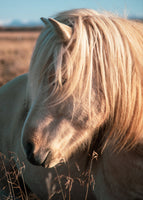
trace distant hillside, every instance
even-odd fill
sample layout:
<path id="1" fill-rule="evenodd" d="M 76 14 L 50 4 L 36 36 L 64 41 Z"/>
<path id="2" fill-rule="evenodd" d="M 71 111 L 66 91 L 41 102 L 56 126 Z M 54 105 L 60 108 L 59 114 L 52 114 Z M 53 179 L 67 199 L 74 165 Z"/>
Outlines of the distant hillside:
<path id="1" fill-rule="evenodd" d="M 23 22 L 19 20 L 14 20 L 8 23 L 4 23 L 0 25 L 0 31 L 38 31 L 42 29 L 43 25 L 41 21 L 40 20 L 38 21 L 33 21 Z"/>
<path id="2" fill-rule="evenodd" d="M 41 20 L 35 21 L 23 21 L 16 19 L 14 20 L 13 20 L 9 22 L 2 22 L 0 26 L 9 27 L 29 27 L 42 26 L 42 24 Z"/>
<path id="3" fill-rule="evenodd" d="M 15 27 L 13 26 L 9 27 L 5 26 L 7 27 L 0 27 L 0 32 L 24 32 L 22 31 L 26 32 L 27 30 L 27 32 L 32 31 L 39 31 L 37 32 L 42 31 L 40 30 L 44 27 L 42 26 L 25 27 L 27 26 L 21 27 Z"/>
<path id="4" fill-rule="evenodd" d="M 132 16 L 130 17 L 129 18 L 129 19 L 141 22 L 143 23 L 143 16 L 142 18 L 140 17 L 136 17 Z"/>

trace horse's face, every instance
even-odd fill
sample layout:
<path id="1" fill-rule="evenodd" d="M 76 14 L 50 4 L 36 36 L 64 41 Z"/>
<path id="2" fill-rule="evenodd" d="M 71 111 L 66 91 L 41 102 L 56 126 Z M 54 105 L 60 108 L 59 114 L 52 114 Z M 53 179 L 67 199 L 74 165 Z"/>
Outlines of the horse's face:
<path id="1" fill-rule="evenodd" d="M 90 143 L 94 133 L 96 127 L 99 121 L 101 121 L 101 115 L 96 115 L 92 114 L 91 119 L 89 119 L 88 112 L 86 106 L 86 102 L 82 102 L 74 101 L 72 97 L 70 97 L 65 101 L 57 105 L 50 108 L 48 107 L 47 103 L 42 103 L 45 97 L 39 94 L 34 100 L 31 104 L 27 118 L 26 118 L 22 132 L 22 144 L 27 158 L 32 164 L 41 165 L 45 167 L 52 167 L 61 162 L 68 160 L 71 155 L 78 149 L 84 150 Z"/>
<path id="2" fill-rule="evenodd" d="M 40 41 L 37 45 L 41 42 L 41 47 L 38 46 L 34 54 L 36 58 L 32 63 L 29 74 L 28 87 L 29 107 L 29 111 L 22 130 L 22 144 L 27 157 L 30 162 L 34 164 L 52 167 L 62 161 L 68 160 L 71 155 L 79 149 L 82 150 L 89 147 L 95 131 L 104 120 L 104 108 L 103 101 L 101 101 L 101 95 L 96 95 L 95 88 L 95 84 L 91 89 L 90 75 L 85 78 L 78 75 L 78 80 L 74 73 L 70 78 L 70 76 L 75 70 L 75 66 L 78 70 L 79 65 L 77 63 L 73 63 L 74 69 L 68 70 L 70 67 L 67 62 L 64 67 L 59 65 L 61 61 L 55 62 L 51 59 L 56 59 L 56 53 L 54 54 L 55 50 L 59 43 L 52 47 L 54 38 L 53 39 L 50 33 L 48 37 L 44 31 L 43 38 L 49 37 L 45 39 L 45 43 Z M 55 30 L 62 41 L 68 40 L 71 34 L 71 28 L 53 21 L 52 23 L 56 23 Z M 83 95 L 85 98 L 81 98 L 82 94 L 77 92 L 79 90 L 90 94 L 90 103 L 89 100 L 88 95 Z M 68 90 L 69 87 L 71 92 L 66 98 L 60 99 Z M 59 80 L 62 80 L 62 86 L 54 87 Z M 51 52 L 51 54 L 49 53 L 48 61 L 43 62 L 47 56 L 47 52 Z M 85 69 L 85 76 L 91 74 L 91 72 Z M 66 72 L 61 70 L 61 74 L 58 70 L 67 67 Z M 42 70 L 42 66 L 46 66 L 45 70 L 45 74 Z M 74 91 L 72 89 L 76 82 L 76 85 Z M 90 88 L 88 93 L 86 85 Z M 57 96 L 56 103 L 53 105 Z M 53 85 L 53 79 L 56 80 Z M 42 74 L 41 79 L 38 77 Z M 100 100 L 96 97 L 100 96 Z M 50 40 L 53 42 L 49 44 Z M 67 61 L 63 59 L 62 61 Z M 87 84 L 83 84 L 87 82 Z M 83 90 L 81 90 L 82 86 Z"/>

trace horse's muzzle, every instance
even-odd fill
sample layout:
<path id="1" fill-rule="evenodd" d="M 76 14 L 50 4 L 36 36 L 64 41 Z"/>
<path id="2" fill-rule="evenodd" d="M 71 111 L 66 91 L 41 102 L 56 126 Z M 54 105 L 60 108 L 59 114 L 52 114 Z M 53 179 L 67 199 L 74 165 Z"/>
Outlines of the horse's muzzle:
<path id="1" fill-rule="evenodd" d="M 42 167 L 47 168 L 49 167 L 49 164 L 51 160 L 52 155 L 50 150 L 49 152 L 48 150 L 47 155 L 44 161 L 41 165 Z"/>
<path id="2" fill-rule="evenodd" d="M 39 149 L 39 152 L 35 153 L 34 150 L 34 144 L 29 142 L 25 145 L 24 145 L 25 147 L 24 148 L 26 153 L 27 159 L 30 163 L 34 165 L 43 166 L 45 168 L 47 168 L 49 165 L 52 155 L 51 151 L 48 149 L 44 152 L 41 153 Z"/>

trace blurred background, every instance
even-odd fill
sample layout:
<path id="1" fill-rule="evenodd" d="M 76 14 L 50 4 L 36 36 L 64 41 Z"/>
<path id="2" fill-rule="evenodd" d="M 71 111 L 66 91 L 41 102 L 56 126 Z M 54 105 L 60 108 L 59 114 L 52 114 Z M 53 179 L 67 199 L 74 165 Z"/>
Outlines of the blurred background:
<path id="1" fill-rule="evenodd" d="M 107 11 L 112 12 L 121 16 L 126 17 L 132 19 L 143 21 L 143 0 L 118 0 L 120 1 L 112 0 L 58 0 L 24 0 L 25 1 L 17 0 L 0 0 L 0 87 L 4 84 L 15 77 L 28 71 L 30 60 L 36 40 L 43 26 L 40 20 L 40 17 L 51 17 L 55 14 L 62 11 L 77 8 L 89 8 L 94 9 L 98 11 Z"/>

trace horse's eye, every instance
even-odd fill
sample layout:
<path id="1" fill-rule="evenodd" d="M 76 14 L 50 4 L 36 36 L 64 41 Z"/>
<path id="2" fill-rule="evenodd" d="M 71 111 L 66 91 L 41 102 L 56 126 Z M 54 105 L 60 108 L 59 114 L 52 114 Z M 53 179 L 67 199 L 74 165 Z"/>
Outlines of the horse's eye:
<path id="1" fill-rule="evenodd" d="M 66 83 L 67 79 L 63 79 L 62 81 L 62 85 L 64 85 Z"/>
<path id="2" fill-rule="evenodd" d="M 67 79 L 62 79 L 62 86 L 66 83 Z M 53 88 L 56 84 L 59 84 L 57 82 L 53 82 L 52 84 Z"/>

